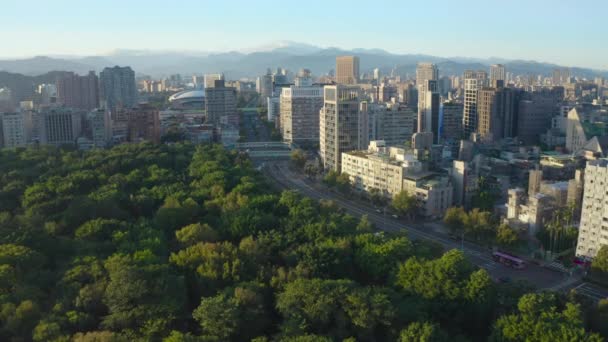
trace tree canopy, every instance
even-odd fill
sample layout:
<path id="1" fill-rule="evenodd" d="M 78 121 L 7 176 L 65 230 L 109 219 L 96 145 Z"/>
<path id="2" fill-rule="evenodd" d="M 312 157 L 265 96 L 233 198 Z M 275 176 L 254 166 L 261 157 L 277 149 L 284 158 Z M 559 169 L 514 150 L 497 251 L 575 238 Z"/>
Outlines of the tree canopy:
<path id="1" fill-rule="evenodd" d="M 109 150 L 75 151 L 42 146 L 0 150 L 0 341 L 150 341 L 183 342 L 208 341 L 445 341 L 446 335 L 460 341 L 489 339 L 518 341 L 541 336 L 596 341 L 595 332 L 606 334 L 606 305 L 589 307 L 559 296 L 551 300 L 524 294 L 532 289 L 493 283 L 486 271 L 476 268 L 459 251 L 445 251 L 428 242 L 412 241 L 400 233 L 379 233 L 366 216 L 359 219 L 347 214 L 331 201 L 315 201 L 292 191 L 278 192 L 253 166 L 246 156 L 214 144 L 197 146 L 180 142 L 160 145 L 146 143 L 117 146 Z M 454 209 L 454 230 L 468 229 L 472 236 L 483 236 L 489 217 L 482 212 L 463 214 Z M 350 187 L 348 175 L 330 173 L 326 180 L 346 193 Z"/>

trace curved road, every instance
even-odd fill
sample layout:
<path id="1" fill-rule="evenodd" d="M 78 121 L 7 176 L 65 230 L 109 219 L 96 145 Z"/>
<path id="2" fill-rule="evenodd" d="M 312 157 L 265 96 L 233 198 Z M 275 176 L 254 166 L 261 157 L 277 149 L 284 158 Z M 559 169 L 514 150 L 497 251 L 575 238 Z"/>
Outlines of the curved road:
<path id="1" fill-rule="evenodd" d="M 567 290 L 580 283 L 580 279 L 576 277 L 571 277 L 563 273 L 544 268 L 537 265 L 528 263 L 526 268 L 522 270 L 516 270 L 493 261 L 489 250 L 480 246 L 471 243 L 452 240 L 445 233 L 435 231 L 428 226 L 417 224 L 405 224 L 389 216 L 378 213 L 372 208 L 361 203 L 350 200 L 340 195 L 317 186 L 312 182 L 301 175 L 290 171 L 286 162 L 267 162 L 264 168 L 265 173 L 273 179 L 277 184 L 286 189 L 296 190 L 306 196 L 316 199 L 332 199 L 350 214 L 357 217 L 367 215 L 370 221 L 383 231 L 392 232 L 406 231 L 412 239 L 424 239 L 433 241 L 442 245 L 447 249 L 462 249 L 467 257 L 476 265 L 487 270 L 493 278 L 508 277 L 515 280 L 523 280 L 528 282 L 540 289 Z"/>

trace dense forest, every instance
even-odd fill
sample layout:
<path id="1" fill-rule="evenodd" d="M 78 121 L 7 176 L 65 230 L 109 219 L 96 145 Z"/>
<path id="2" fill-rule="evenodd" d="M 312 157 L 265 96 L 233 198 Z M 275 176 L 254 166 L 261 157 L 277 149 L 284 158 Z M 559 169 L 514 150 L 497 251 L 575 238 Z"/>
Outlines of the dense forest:
<path id="1" fill-rule="evenodd" d="M 602 341 L 608 334 L 608 305 L 591 303 L 574 294 L 566 295 L 538 292 L 522 283 L 496 284 L 484 270 L 475 268 L 458 250 L 444 251 L 437 244 L 410 240 L 404 235 L 379 234 L 365 217 L 358 219 L 344 213 L 331 201 L 317 202 L 291 191 L 279 192 L 255 170 L 246 156 L 216 145 L 200 146 L 179 143 L 160 145 L 145 144 L 123 145 L 111 149 L 85 152 L 42 147 L 0 151 L 0 341 L 10 341 L 434 341 Z"/>

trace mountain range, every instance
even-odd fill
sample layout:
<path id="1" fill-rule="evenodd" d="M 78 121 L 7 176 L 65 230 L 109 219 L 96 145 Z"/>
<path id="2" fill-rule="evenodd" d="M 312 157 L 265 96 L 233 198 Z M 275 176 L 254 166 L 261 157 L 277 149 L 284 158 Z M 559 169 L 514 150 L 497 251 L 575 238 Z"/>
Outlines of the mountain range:
<path id="1" fill-rule="evenodd" d="M 72 56 L 39 56 L 31 58 L 14 60 L 0 60 L 0 71 L 22 74 L 28 76 L 41 75 L 51 71 L 71 71 L 82 74 L 90 70 L 101 71 L 104 67 L 118 65 L 132 67 L 138 75 L 146 75 L 154 77 L 162 77 L 177 73 L 184 74 L 196 74 L 224 72 L 227 78 L 232 79 L 256 76 L 265 73 L 267 68 L 282 67 L 292 71 L 307 68 L 317 75 L 322 75 L 335 68 L 335 59 L 337 55 L 353 54 L 360 57 L 361 72 L 368 72 L 377 67 L 385 74 L 393 70 L 401 76 L 414 75 L 417 62 L 425 61 L 437 63 L 441 75 L 461 75 L 465 69 L 488 69 L 489 65 L 496 63 L 506 64 L 507 71 L 517 74 L 549 75 L 558 65 L 533 61 L 515 60 L 507 60 L 495 57 L 486 59 L 461 57 L 441 57 L 419 54 L 394 54 L 381 49 L 360 49 L 346 50 L 332 47 L 324 48 L 302 43 L 290 42 L 279 42 L 255 49 L 217 53 L 186 51 L 117 50 L 105 56 L 76 57 Z M 589 78 L 599 76 L 608 77 L 608 71 L 571 67 L 573 75 Z"/>

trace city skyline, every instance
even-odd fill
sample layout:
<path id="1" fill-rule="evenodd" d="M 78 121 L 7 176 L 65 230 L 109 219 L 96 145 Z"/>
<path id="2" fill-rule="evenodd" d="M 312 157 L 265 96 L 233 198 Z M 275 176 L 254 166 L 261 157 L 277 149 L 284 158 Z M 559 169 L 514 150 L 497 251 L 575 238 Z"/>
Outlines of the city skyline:
<path id="1" fill-rule="evenodd" d="M 505 24 L 496 24 L 497 17 L 490 12 L 485 3 L 478 0 L 467 1 L 458 7 L 449 6 L 447 1 L 436 1 L 431 7 L 415 3 L 384 2 L 386 11 L 378 10 L 383 19 L 374 21 L 365 3 L 356 1 L 345 7 L 338 2 L 324 3 L 317 1 L 309 2 L 305 11 L 293 5 L 268 1 L 257 2 L 254 8 L 248 2 L 241 5 L 186 1 L 180 2 L 179 16 L 167 15 L 167 8 L 156 1 L 148 2 L 135 1 L 123 3 L 113 0 L 90 4 L 84 9 L 78 1 L 65 0 L 52 5 L 37 0 L 35 6 L 16 3 L 2 5 L 3 20 L 10 33 L 0 58 L 11 59 L 43 55 L 104 55 L 116 49 L 206 52 L 239 51 L 254 51 L 274 46 L 272 42 L 295 41 L 323 47 L 354 48 L 381 48 L 396 54 L 425 54 L 444 57 L 455 57 L 521 59 L 606 70 L 608 63 L 603 57 L 608 52 L 608 48 L 588 43 L 602 40 L 602 16 L 608 5 L 596 0 L 584 8 L 542 0 L 530 3 L 518 0 L 501 9 L 500 16 Z M 288 20 L 299 25 L 282 25 L 277 29 L 276 20 Z M 430 21 L 434 23 L 432 28 L 421 32 L 417 29 Z M 327 30 L 325 25 L 314 25 L 330 20 L 335 29 Z M 568 26 L 564 23 L 553 18 L 568 18 Z M 338 8 L 343 15 L 333 17 L 330 13 L 337 13 Z M 476 17 L 475 21 L 463 20 L 467 17 Z M 23 20 L 23 13 L 28 13 L 28 20 Z M 109 12 L 112 7 L 121 10 Z M 54 18 L 50 26 L 48 18 Z M 407 16 L 407 25 L 402 24 Z"/>

